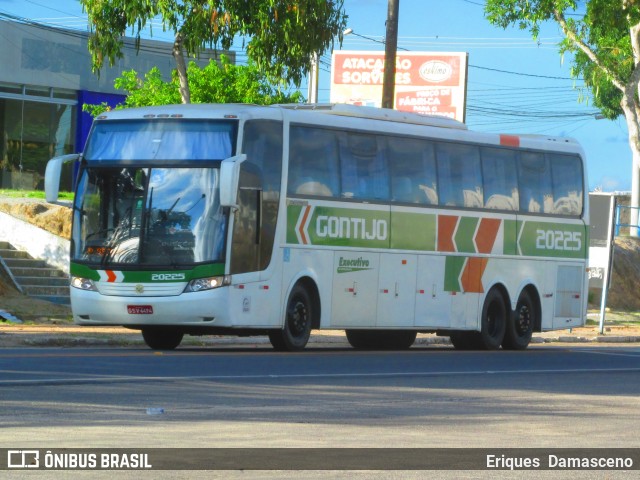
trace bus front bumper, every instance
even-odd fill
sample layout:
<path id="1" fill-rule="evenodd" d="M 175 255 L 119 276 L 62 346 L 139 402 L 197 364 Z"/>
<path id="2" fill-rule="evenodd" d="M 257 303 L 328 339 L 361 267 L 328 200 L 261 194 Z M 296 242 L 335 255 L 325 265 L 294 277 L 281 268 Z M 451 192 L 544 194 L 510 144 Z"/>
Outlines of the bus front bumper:
<path id="1" fill-rule="evenodd" d="M 71 287 L 71 304 L 74 322 L 81 325 L 95 325 L 142 326 L 147 325 L 197 327 L 227 327 L 231 326 L 228 308 L 228 288 L 221 288 L 199 292 L 190 292 L 175 296 L 157 297 L 135 297 L 103 295 L 97 292 L 81 290 Z"/>

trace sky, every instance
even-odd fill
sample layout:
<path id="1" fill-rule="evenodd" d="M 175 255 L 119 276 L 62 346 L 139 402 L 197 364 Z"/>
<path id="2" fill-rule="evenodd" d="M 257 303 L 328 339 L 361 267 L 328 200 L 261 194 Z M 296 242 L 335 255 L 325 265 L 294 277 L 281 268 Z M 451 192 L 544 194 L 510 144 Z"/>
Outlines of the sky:
<path id="1" fill-rule="evenodd" d="M 629 191 L 631 187 L 631 155 L 624 116 L 616 120 L 597 119 L 597 109 L 589 102 L 580 102 L 582 81 L 571 79 L 570 70 L 572 59 L 568 56 L 561 57 L 557 46 L 563 36 L 555 23 L 544 24 L 536 43 L 528 31 L 512 28 L 504 30 L 493 26 L 484 18 L 483 0 L 399 0 L 398 49 L 416 52 L 467 52 L 469 59 L 466 120 L 468 129 L 495 133 L 538 134 L 575 138 L 586 152 L 589 188 L 605 191 Z M 335 44 L 333 49 L 384 51 L 385 22 L 387 17 L 387 0 L 344 0 L 344 6 L 353 34 L 345 36 L 342 45 Z M 87 21 L 78 0 L 0 0 L 0 14 L 8 13 L 51 25 L 87 31 Z M 318 101 L 329 102 L 331 51 L 321 55 Z M 171 36 L 155 27 L 153 39 L 171 41 Z M 306 97 L 307 90 L 304 83 L 301 88 Z"/>

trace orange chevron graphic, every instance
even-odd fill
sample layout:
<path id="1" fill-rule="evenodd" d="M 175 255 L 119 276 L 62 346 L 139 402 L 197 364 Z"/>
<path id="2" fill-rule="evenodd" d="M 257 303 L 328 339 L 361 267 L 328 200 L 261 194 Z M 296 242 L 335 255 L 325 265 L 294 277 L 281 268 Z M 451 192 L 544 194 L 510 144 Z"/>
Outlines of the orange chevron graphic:
<path id="1" fill-rule="evenodd" d="M 308 238 L 306 237 L 305 233 L 305 229 L 309 214 L 311 210 L 311 206 L 307 205 L 305 208 L 302 219 L 299 226 L 299 230 L 300 238 L 302 242 L 302 244 L 309 244 Z"/>
<path id="2" fill-rule="evenodd" d="M 455 252 L 456 248 L 452 238 L 458 222 L 459 216 L 438 215 L 438 241 L 437 250 L 443 252 Z"/>
<path id="3" fill-rule="evenodd" d="M 490 254 L 492 250 L 501 224 L 501 219 L 482 218 L 475 237 L 475 242 L 478 253 Z"/>
<path id="4" fill-rule="evenodd" d="M 107 282 L 115 282 L 117 277 L 116 276 L 115 272 L 110 270 L 106 270 L 107 278 Z"/>
<path id="5" fill-rule="evenodd" d="M 461 280 L 462 292 L 483 293 L 484 291 L 482 284 L 482 277 L 488 262 L 488 258 L 476 257 L 469 257 L 466 263 L 461 276 Z"/>

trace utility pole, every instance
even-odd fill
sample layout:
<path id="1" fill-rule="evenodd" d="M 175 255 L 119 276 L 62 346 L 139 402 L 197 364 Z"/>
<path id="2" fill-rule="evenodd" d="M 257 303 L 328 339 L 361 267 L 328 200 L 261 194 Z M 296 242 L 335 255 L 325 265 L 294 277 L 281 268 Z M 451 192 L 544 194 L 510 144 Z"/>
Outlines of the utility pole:
<path id="1" fill-rule="evenodd" d="M 386 25 L 385 52 L 384 72 L 383 77 L 382 108 L 388 108 L 392 109 L 394 105 L 395 81 L 396 60 L 398 29 L 399 0 L 388 0 L 388 13 Z"/>
<path id="2" fill-rule="evenodd" d="M 313 53 L 311 59 L 311 66 L 309 74 L 308 93 L 308 98 L 307 103 L 312 104 L 318 103 L 318 92 L 319 70 L 318 61 L 319 63 L 319 57 L 317 53 Z"/>

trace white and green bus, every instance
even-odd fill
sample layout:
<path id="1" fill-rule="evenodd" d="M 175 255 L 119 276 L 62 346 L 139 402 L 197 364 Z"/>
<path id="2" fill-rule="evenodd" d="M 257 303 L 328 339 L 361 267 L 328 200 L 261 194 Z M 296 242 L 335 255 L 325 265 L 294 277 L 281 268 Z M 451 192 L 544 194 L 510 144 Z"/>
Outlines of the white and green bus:
<path id="1" fill-rule="evenodd" d="M 71 304 L 75 322 L 84 325 L 118 325 L 141 330 L 147 345 L 155 349 L 175 349 L 187 334 L 267 335 L 276 350 L 303 350 L 313 329 L 343 329 L 352 347 L 367 349 L 399 349 L 411 347 L 418 332 L 449 336 L 454 346 L 461 349 L 526 349 L 534 332 L 582 326 L 586 315 L 588 208 L 584 156 L 579 144 L 569 139 L 477 133 L 452 120 L 349 105 L 303 106 L 258 106 L 221 104 L 168 106 L 114 111 L 96 117 L 83 154 L 52 159 L 47 167 L 47 199 L 57 198 L 61 163 L 79 158 L 71 244 Z"/>

